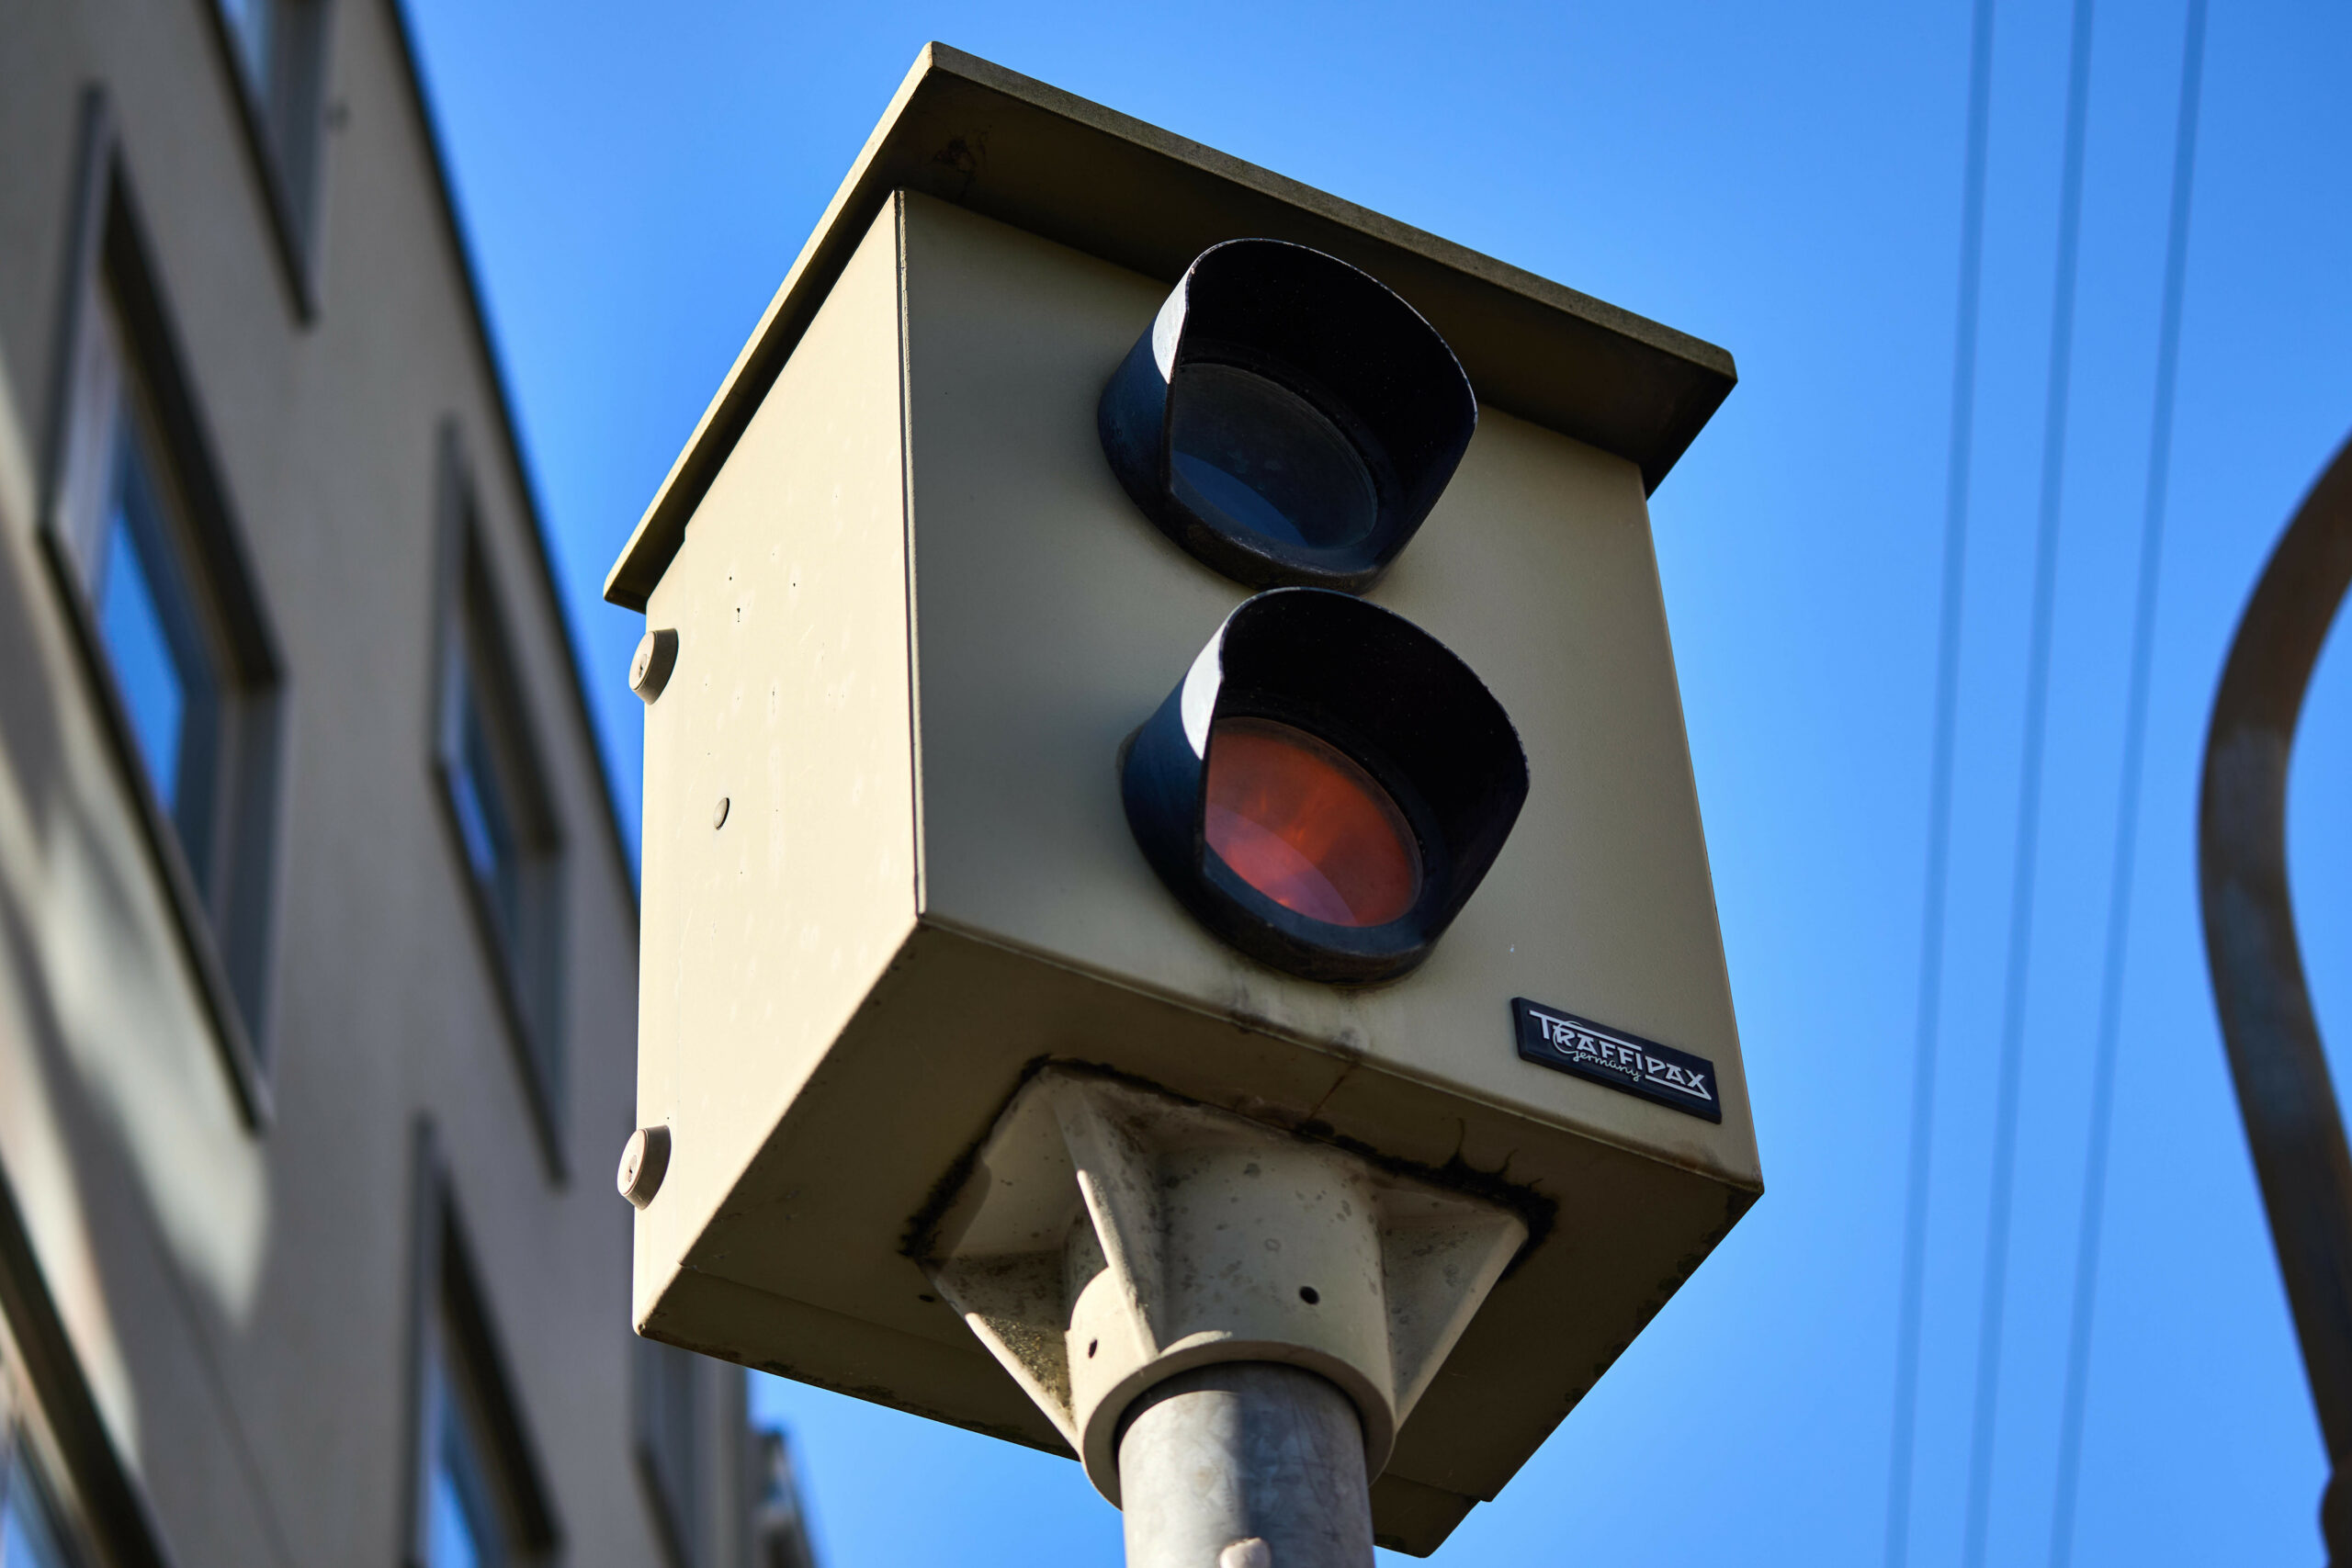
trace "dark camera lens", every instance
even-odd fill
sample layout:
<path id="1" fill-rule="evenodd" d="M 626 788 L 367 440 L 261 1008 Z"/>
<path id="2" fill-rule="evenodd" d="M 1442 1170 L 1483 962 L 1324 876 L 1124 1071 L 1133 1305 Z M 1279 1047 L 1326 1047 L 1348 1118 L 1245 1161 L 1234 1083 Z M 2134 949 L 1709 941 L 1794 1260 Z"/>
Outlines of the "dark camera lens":
<path id="1" fill-rule="evenodd" d="M 1238 367 L 1210 363 L 1186 366 L 1177 372 L 1170 391 L 1170 477 L 1178 499 L 1202 517 L 1221 516 L 1237 527 L 1279 545 L 1325 549 L 1352 545 L 1369 536 L 1378 520 L 1378 499 L 1373 479 L 1352 440 L 1308 400 L 1266 377 Z"/>
<path id="2" fill-rule="evenodd" d="M 1343 261 L 1299 245 L 1266 239 L 1238 239 L 1202 252 L 1113 373 L 1097 405 L 1098 436 L 1119 484 L 1153 525 L 1206 566 L 1250 587 L 1309 586 L 1358 593 L 1371 586 L 1430 514 L 1466 451 L 1476 423 L 1477 401 L 1458 361 L 1433 326 L 1384 284 Z"/>

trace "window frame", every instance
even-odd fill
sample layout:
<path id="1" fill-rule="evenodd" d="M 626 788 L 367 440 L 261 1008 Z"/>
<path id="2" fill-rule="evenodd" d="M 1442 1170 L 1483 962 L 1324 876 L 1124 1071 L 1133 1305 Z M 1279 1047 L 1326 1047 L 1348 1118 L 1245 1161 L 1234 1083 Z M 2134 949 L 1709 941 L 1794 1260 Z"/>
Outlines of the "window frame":
<path id="1" fill-rule="evenodd" d="M 651 1529 L 667 1568 L 723 1568 L 776 1557 L 778 1568 L 812 1568 L 789 1462 L 768 1451 L 767 1439 L 784 1440 L 780 1431 L 752 1423 L 746 1370 L 731 1362 L 639 1336 L 632 1339 L 630 1364 L 630 1450 Z"/>
<path id="2" fill-rule="evenodd" d="M 276 50 L 272 84 L 256 84 L 246 65 L 242 42 L 220 0 L 192 0 L 201 10 L 230 92 L 246 152 L 261 190 L 273 245 L 299 321 L 309 322 L 318 314 L 316 265 L 322 217 L 326 140 L 337 118 L 328 110 L 328 84 L 334 0 L 259 0 L 277 16 L 298 14 L 301 19 L 288 47 Z"/>
<path id="3" fill-rule="evenodd" d="M 748 1551 L 757 1568 L 817 1568 L 818 1561 L 807 1500 L 800 1488 L 793 1440 L 788 1431 L 779 1427 L 750 1427 L 752 1476 Z"/>
<path id="4" fill-rule="evenodd" d="M 85 1568 L 92 1553 L 81 1544 L 81 1533 L 74 1527 L 51 1478 L 52 1461 L 47 1461 L 40 1439 L 16 1415 L 11 1395 L 13 1391 L 0 1382 L 0 1522 L 12 1511 L 36 1520 L 41 1544 L 50 1547 L 54 1568 Z M 6 1533 L 0 1533 L 0 1563 L 8 1568 L 38 1568 L 37 1564 L 17 1564 L 6 1550 Z M 20 1488 L 30 1495 L 30 1507 L 11 1507 Z"/>
<path id="5" fill-rule="evenodd" d="M 160 1524 L 142 1483 L 116 1448 L 53 1298 L 7 1175 L 0 1169 L 0 1467 L 8 1463 L 12 1435 L 32 1456 L 53 1521 L 67 1539 L 61 1543 L 73 1568 L 170 1568 Z"/>
<path id="6" fill-rule="evenodd" d="M 405 1568 L 429 1568 L 430 1491 L 444 1404 L 458 1378 L 469 1391 L 469 1427 L 512 1533 L 499 1568 L 550 1568 L 561 1559 L 563 1538 L 537 1446 L 530 1434 L 461 1217 L 452 1174 L 432 1119 L 420 1116 L 415 1125 L 411 1265 L 409 1406 L 399 1561 Z"/>
<path id="7" fill-rule="evenodd" d="M 729 1472 L 748 1462 L 726 1424 L 746 1420 L 740 1398 L 713 1411 L 707 1357 L 639 1336 L 633 1338 L 631 1360 L 631 1450 L 654 1530 L 671 1568 L 716 1568 L 723 1543 L 711 1540 L 714 1506 L 739 1510 L 743 1499 L 723 1493 L 714 1499 L 711 1489 L 735 1478 Z"/>
<path id="8" fill-rule="evenodd" d="M 50 576 L 76 645 L 91 700 L 102 724 L 245 1123 L 259 1133 L 273 1115 L 268 1070 L 288 690 L 288 671 L 190 376 L 112 114 L 103 91 L 93 88 L 84 98 L 83 154 L 59 332 L 40 538 Z M 115 331 L 123 387 L 139 387 L 135 399 L 180 515 L 166 523 L 175 570 L 201 604 L 216 696 L 210 775 L 198 781 L 207 865 L 194 864 L 174 810 L 161 799 L 102 629 L 74 507 L 85 495 L 75 477 L 87 420 L 96 417 L 85 383 L 97 333 Z"/>
<path id="9" fill-rule="evenodd" d="M 481 495 L 455 420 L 445 421 L 437 443 L 435 582 L 426 752 L 439 812 L 550 1179 L 560 1186 L 570 1178 L 564 1143 L 570 1055 L 567 1017 L 569 837 L 556 805 L 544 739 L 514 648 L 510 604 L 492 559 Z M 519 905 L 514 935 L 474 864 L 459 793 L 467 768 L 458 704 L 469 693 L 497 723 L 491 741 L 517 842 Z"/>

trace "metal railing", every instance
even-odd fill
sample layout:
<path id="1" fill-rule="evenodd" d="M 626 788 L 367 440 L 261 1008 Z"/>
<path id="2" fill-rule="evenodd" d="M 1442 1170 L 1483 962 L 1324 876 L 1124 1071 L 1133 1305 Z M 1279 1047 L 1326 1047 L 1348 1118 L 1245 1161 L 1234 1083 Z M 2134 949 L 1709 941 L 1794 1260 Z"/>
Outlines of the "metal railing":
<path id="1" fill-rule="evenodd" d="M 2332 1563 L 2352 1564 L 2352 1486 L 2346 1485 L 2346 1458 L 2352 1453 L 2352 1156 L 2305 979 L 2290 897 L 2286 838 L 2286 798 L 2295 731 L 2311 675 L 2352 576 L 2352 440 L 2337 453 L 2281 536 L 2246 607 L 2223 671 L 2208 735 L 2199 809 L 2199 884 L 2206 945 L 2226 1050 L 2332 1470 L 2320 1513 Z"/>

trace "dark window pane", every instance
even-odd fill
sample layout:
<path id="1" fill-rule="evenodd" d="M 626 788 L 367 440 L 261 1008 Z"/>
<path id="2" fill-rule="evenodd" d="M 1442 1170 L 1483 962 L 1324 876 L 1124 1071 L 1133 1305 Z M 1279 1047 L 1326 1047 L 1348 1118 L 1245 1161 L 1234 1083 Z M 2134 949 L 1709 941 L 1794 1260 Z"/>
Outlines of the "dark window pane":
<path id="1" fill-rule="evenodd" d="M 123 410 L 108 507 L 104 517 L 95 592 L 99 626 L 136 740 L 157 794 L 168 810 L 177 802 L 190 709 L 201 703 L 210 685 L 187 591 L 172 552 L 150 455 L 139 435 L 131 410 Z"/>
<path id="2" fill-rule="evenodd" d="M 451 496 L 465 511 L 451 519 L 450 600 L 442 644 L 435 764 L 488 959 L 496 976 L 550 1161 L 562 1163 L 557 1142 L 563 1088 L 559 990 L 561 935 L 560 830 L 547 796 L 531 725 L 468 498 Z"/>
<path id="3" fill-rule="evenodd" d="M 470 867 L 487 895 L 503 939 L 513 953 L 521 932 L 522 871 L 514 813 L 505 789 L 480 696 L 473 685 L 470 669 L 460 682 L 458 743 L 450 784 Z"/>
<path id="4" fill-rule="evenodd" d="M 166 633 L 163 615 L 136 542 L 119 516 L 109 521 L 98 595 L 99 627 L 129 715 L 131 728 L 159 798 L 168 811 L 175 804 L 187 694 Z"/>
<path id="5" fill-rule="evenodd" d="M 122 197 L 110 185 L 94 274 L 77 310 L 59 491 L 45 536 L 63 573 L 92 701 L 114 739 L 120 781 L 150 832 L 175 918 L 205 953 L 198 967 L 246 1115 L 254 1117 L 270 952 L 284 671 L 238 540 L 232 497 L 210 463 L 201 413 L 162 321 L 140 237 L 123 225 Z"/>
<path id="6" fill-rule="evenodd" d="M 270 86 L 274 33 L 273 0 L 219 0 L 220 12 L 236 44 L 240 61 L 256 92 L 266 96 Z"/>
<path id="7" fill-rule="evenodd" d="M 434 1460 L 427 1506 L 428 1519 L 427 1568 L 498 1568 L 503 1558 L 494 1505 L 458 1408 L 445 1383 L 440 1428 L 434 1446 Z"/>
<path id="8" fill-rule="evenodd" d="M 480 1568 L 482 1559 L 474 1523 L 468 1514 L 453 1476 L 437 1463 L 433 1475 L 429 1508 L 429 1530 L 426 1568 Z"/>
<path id="9" fill-rule="evenodd" d="M 641 1338 L 636 1342 L 639 1379 L 637 1389 L 639 1457 L 652 1483 L 661 1523 L 670 1539 L 675 1562 L 697 1566 L 704 1562 L 701 1493 L 705 1464 L 702 1453 L 702 1362 L 693 1353 Z"/>
<path id="10" fill-rule="evenodd" d="M 12 1463 L 4 1431 L 0 1431 L 0 1568 L 67 1568 L 68 1561 L 60 1545 L 55 1527 L 40 1493 L 20 1461 Z"/>
<path id="11" fill-rule="evenodd" d="M 752 1525 L 752 1556 L 756 1568 L 816 1568 L 816 1557 L 810 1539 L 808 1520 L 797 1481 L 789 1441 L 782 1430 L 764 1428 L 756 1430 L 755 1492 Z"/>

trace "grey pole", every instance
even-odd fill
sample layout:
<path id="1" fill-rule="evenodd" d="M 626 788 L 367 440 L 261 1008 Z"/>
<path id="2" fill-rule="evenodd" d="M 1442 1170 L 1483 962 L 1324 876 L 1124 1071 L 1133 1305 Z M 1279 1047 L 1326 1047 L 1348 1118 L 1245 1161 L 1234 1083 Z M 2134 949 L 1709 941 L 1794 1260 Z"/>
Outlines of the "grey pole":
<path id="1" fill-rule="evenodd" d="M 1372 1568 L 1374 1553 L 1363 1431 L 1356 1409 L 1336 1385 L 1307 1371 L 1269 1362 L 1233 1362 L 1204 1367 L 1173 1376 L 1141 1394 L 1125 1418 L 1117 1454 L 1127 1568 Z"/>

